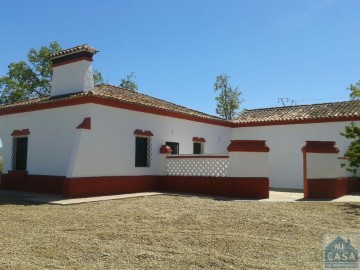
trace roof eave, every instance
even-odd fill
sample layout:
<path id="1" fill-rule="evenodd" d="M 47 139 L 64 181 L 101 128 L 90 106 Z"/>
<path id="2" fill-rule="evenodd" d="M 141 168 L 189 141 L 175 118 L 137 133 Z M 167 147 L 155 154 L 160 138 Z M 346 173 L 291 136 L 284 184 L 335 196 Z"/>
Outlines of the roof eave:
<path id="1" fill-rule="evenodd" d="M 77 95 L 69 96 L 65 98 L 51 99 L 44 101 L 36 103 L 32 103 L 25 105 L 5 107 L 6 108 L 0 108 L 0 116 L 34 111 L 41 110 L 65 107 L 68 106 L 73 106 L 92 103 L 95 104 L 124 109 L 165 116 L 199 122 L 216 125 L 228 127 L 232 127 L 234 123 L 226 120 L 216 119 L 203 117 L 162 109 L 124 101 L 112 98 L 94 95 L 91 91 L 87 95 Z"/>
<path id="2" fill-rule="evenodd" d="M 235 129 L 236 128 L 245 127 L 251 127 L 270 126 L 285 125 L 306 124 L 322 123 L 335 122 L 343 122 L 360 121 L 360 116 L 344 116 L 342 117 L 334 117 L 322 118 L 304 119 L 300 119 L 278 120 L 270 121 L 242 122 L 238 122 L 234 124 Z"/>

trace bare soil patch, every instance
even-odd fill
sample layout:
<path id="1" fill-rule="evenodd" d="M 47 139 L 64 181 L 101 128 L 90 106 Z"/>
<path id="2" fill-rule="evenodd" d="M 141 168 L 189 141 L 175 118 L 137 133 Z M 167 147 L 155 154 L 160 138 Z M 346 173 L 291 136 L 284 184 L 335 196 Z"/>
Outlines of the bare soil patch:
<path id="1" fill-rule="evenodd" d="M 232 269 L 322 269 L 323 234 L 328 233 L 360 233 L 360 204 L 307 202 L 285 203 L 225 201 L 208 198 L 163 195 L 65 206 L 29 203 L 8 195 L 2 195 L 0 199 L 0 269 Z"/>

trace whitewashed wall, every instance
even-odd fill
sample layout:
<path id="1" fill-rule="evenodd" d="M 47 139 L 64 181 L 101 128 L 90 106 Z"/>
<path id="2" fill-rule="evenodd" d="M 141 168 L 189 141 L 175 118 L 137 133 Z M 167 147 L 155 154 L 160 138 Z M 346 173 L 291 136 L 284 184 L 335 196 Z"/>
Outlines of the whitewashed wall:
<path id="1" fill-rule="evenodd" d="M 231 177 L 269 177 L 269 156 L 267 152 L 229 152 L 229 163 L 228 176 Z"/>
<path id="2" fill-rule="evenodd" d="M 294 188 L 303 189 L 303 158 L 301 150 L 307 140 L 332 141 L 336 141 L 336 145 L 340 150 L 339 156 L 343 156 L 349 144 L 349 140 L 338 134 L 344 130 L 345 126 L 350 124 L 350 122 L 335 122 L 331 123 L 302 124 L 290 125 L 267 126 L 257 127 L 247 127 L 232 129 L 231 139 L 265 140 L 270 149 L 269 156 L 270 186 L 278 188 Z M 356 123 L 360 124 L 360 121 Z"/>
<path id="3" fill-rule="evenodd" d="M 230 136 L 230 128 L 217 126 L 179 119 L 114 108 L 98 105 L 92 105 L 89 116 L 92 122 L 92 129 L 78 131 L 78 136 L 82 137 L 78 140 L 79 144 L 74 151 L 78 151 L 73 156 L 73 165 L 69 169 L 67 176 L 72 177 L 99 176 L 126 175 L 157 175 L 162 174 L 161 165 L 162 160 L 159 151 L 160 147 L 167 141 L 180 143 L 180 154 L 192 154 L 193 150 L 193 137 L 202 137 L 206 139 L 205 148 L 205 154 L 228 153 L 226 148 L 229 144 Z M 134 134 L 135 129 L 148 130 L 155 134 L 152 138 L 152 156 L 151 167 L 135 167 L 135 138 Z"/>
<path id="4" fill-rule="evenodd" d="M 193 148 L 192 137 L 202 137 L 206 138 L 205 153 L 211 154 L 227 153 L 226 148 L 229 144 L 230 136 L 230 129 L 228 128 L 179 119 L 114 108 L 100 105 L 88 104 L 61 108 L 16 114 L 0 117 L 0 137 L 3 143 L 4 167 L 3 174 L 11 170 L 12 140 L 11 131 L 19 129 L 30 129 L 30 134 L 28 144 L 28 174 L 51 175 L 58 175 L 72 177 L 100 176 L 135 175 L 153 175 L 162 174 L 159 149 L 166 141 L 179 142 L 180 146 L 180 154 L 192 154 Z M 135 138 L 133 134 L 135 129 L 150 130 L 154 135 L 152 139 L 152 158 L 151 167 L 139 168 L 135 167 Z M 85 117 L 92 117 L 92 130 L 80 130 L 75 128 L 81 123 Z"/>
<path id="5" fill-rule="evenodd" d="M 93 89 L 94 85 L 92 67 L 92 62 L 85 60 L 74 62 L 74 63 L 54 67 L 52 81 L 51 96 L 53 96 L 72 93 L 82 91 L 86 92 Z"/>
<path id="6" fill-rule="evenodd" d="M 349 163 L 345 160 L 339 160 L 337 154 L 329 153 L 307 153 L 307 179 L 330 179 L 342 177 L 348 177 L 353 174 L 340 166 L 343 162 L 344 164 Z"/>
<path id="7" fill-rule="evenodd" d="M 74 107 L 65 107 L 48 110 L 44 110 L 15 114 L 0 117 L 0 135 L 3 145 L 2 151 L 4 162 L 3 173 L 7 173 L 8 170 L 11 170 L 12 142 L 12 138 L 11 134 L 13 130 L 24 129 L 28 128 L 30 131 L 28 142 L 28 156 L 27 169 L 30 174 L 51 175 L 57 175 L 61 176 L 65 175 L 68 169 L 69 162 L 69 158 L 72 152 L 74 145 L 75 136 L 77 132 L 76 128 L 88 114 L 88 108 L 85 104 Z"/>

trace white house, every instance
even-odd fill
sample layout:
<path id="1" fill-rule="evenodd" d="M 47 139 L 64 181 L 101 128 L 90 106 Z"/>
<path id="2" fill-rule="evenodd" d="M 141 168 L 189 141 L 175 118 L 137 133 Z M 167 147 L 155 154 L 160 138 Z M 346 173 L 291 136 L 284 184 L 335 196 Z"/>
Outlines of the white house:
<path id="1" fill-rule="evenodd" d="M 303 189 L 303 160 L 302 149 L 305 145 L 307 141 L 332 141 L 336 142 L 336 147 L 340 149 L 339 157 L 342 157 L 349 145 L 349 141 L 339 134 L 352 122 L 359 124 L 360 105 L 360 101 L 341 102 L 274 108 L 261 109 L 246 111 L 235 121 L 237 127 L 232 129 L 232 138 L 241 139 L 261 139 L 265 140 L 270 149 L 269 157 L 270 169 L 270 186 L 278 188 L 290 188 Z"/>
<path id="2" fill-rule="evenodd" d="M 267 197 L 269 187 L 303 189 L 308 177 L 304 172 L 306 160 L 302 151 L 307 141 L 333 141 L 332 148 L 339 148 L 339 153 L 319 152 L 331 160 L 339 160 L 350 142 L 338 134 L 352 122 L 360 123 L 360 101 L 355 101 L 252 110 L 244 111 L 236 121 L 229 121 L 136 92 L 105 84 L 94 86 L 91 63 L 96 50 L 88 45 L 82 45 L 53 54 L 53 78 L 50 96 L 0 106 L 0 136 L 3 146 L 3 165 L 2 188 L 11 189 L 62 193 L 69 197 L 99 195 L 161 189 L 174 191 L 249 197 Z M 323 178 L 338 184 L 339 177 L 349 177 L 337 162 L 336 169 L 332 174 L 317 174 L 318 180 Z M 341 184 L 348 189 L 350 179 Z"/>

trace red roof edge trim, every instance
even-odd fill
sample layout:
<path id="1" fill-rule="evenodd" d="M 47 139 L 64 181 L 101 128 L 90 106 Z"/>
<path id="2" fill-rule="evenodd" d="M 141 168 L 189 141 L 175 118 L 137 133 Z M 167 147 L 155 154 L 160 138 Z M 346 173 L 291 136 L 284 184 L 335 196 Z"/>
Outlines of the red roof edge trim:
<path id="1" fill-rule="evenodd" d="M 233 127 L 237 128 L 246 127 L 270 126 L 283 125 L 307 124 L 321 123 L 336 122 L 354 121 L 358 121 L 360 120 L 360 116 L 344 116 L 342 117 L 333 117 L 313 119 L 301 119 L 287 120 L 283 120 L 263 121 L 253 122 L 235 123 Z"/>

